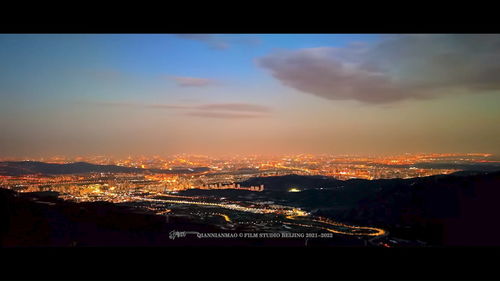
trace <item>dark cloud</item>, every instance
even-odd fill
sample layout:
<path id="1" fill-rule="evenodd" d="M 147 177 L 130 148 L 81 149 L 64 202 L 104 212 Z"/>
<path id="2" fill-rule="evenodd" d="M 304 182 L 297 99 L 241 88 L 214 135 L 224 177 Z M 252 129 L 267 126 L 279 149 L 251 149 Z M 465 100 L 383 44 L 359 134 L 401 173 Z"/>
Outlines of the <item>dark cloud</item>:
<path id="1" fill-rule="evenodd" d="M 179 86 L 184 87 L 203 87 L 210 86 L 218 84 L 216 80 L 205 78 L 186 77 L 176 76 L 172 76 L 168 78 L 172 80 Z"/>
<path id="2" fill-rule="evenodd" d="M 500 90 L 500 35 L 404 35 L 402 36 L 386 36 L 380 42 L 373 44 L 355 44 L 340 48 L 325 47 L 304 49 L 293 51 L 278 51 L 257 60 L 258 65 L 271 71 L 272 75 L 286 85 L 306 93 L 333 100 L 355 100 L 367 103 L 386 103 L 409 99 L 420 99 L 433 98 L 442 95 L 467 92 L 472 93 Z"/>

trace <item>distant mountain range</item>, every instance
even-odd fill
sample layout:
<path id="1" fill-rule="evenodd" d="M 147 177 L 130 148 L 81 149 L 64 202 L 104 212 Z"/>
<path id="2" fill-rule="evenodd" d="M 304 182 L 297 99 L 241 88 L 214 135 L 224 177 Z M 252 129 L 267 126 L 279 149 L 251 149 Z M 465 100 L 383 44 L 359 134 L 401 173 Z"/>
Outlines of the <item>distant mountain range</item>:
<path id="1" fill-rule="evenodd" d="M 147 169 L 128 167 L 113 165 L 100 165 L 83 162 L 79 162 L 64 164 L 47 163 L 34 161 L 23 161 L 15 162 L 12 161 L 8 162 L 0 162 L 0 175 L 15 175 L 38 174 L 48 174 L 52 175 L 67 174 L 101 173 L 142 173 L 146 172 L 155 173 L 185 174 L 201 172 L 210 170 L 206 167 L 201 167 L 170 170 L 156 169 Z"/>
<path id="2" fill-rule="evenodd" d="M 78 162 L 63 164 L 49 163 L 34 161 L 7 161 L 5 162 L 0 162 L 0 175 L 15 175 L 38 174 L 48 174 L 52 175 L 67 174 L 100 173 L 142 173 L 146 172 L 155 173 L 180 174 L 188 174 L 209 171 L 209 167 L 198 167 L 190 168 L 178 167 L 172 170 L 158 169 L 147 169 L 130 167 L 126 167 L 114 165 L 100 165 L 83 162 Z M 418 168 L 451 169 L 457 169 L 467 171 L 500 171 L 500 163 L 472 164 L 440 163 L 421 163 L 413 165 Z M 240 169 L 239 173 L 247 173 L 256 172 L 259 170 L 253 169 Z M 392 166 L 392 167 L 409 168 L 411 165 Z M 296 180 L 307 181 L 308 177 L 295 178 Z M 321 175 L 316 177 L 323 178 Z"/>
<path id="3" fill-rule="evenodd" d="M 377 164 L 377 166 L 393 168 L 405 168 L 407 169 L 412 167 L 424 169 L 452 169 L 468 171 L 500 171 L 500 162 L 471 163 L 465 163 L 443 162 L 435 163 L 437 162 L 423 162 L 421 163 L 417 163 L 409 165 L 397 165 Z"/>

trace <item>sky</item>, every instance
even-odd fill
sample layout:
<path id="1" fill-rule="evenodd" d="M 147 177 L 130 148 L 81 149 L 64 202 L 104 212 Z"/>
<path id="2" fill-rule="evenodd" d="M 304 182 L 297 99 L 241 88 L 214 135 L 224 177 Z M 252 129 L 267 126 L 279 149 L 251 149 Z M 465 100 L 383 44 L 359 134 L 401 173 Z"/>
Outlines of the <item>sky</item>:
<path id="1" fill-rule="evenodd" d="M 125 156 L 132 155 L 168 155 L 180 153 L 193 153 L 209 155 L 306 153 L 374 155 L 409 153 L 463 153 L 476 152 L 500 154 L 500 35 L 433 34 L 114 34 L 0 34 L 0 157 L 31 157 L 95 155 Z"/>

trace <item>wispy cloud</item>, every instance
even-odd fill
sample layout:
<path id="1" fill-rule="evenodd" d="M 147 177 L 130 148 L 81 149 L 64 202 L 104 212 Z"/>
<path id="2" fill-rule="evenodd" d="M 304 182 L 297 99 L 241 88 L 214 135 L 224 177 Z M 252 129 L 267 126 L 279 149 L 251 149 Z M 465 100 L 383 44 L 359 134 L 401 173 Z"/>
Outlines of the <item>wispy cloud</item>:
<path id="1" fill-rule="evenodd" d="M 185 112 L 185 115 L 201 117 L 227 119 L 234 119 L 257 118 L 269 117 L 272 110 L 270 107 L 256 104 L 246 103 L 216 103 L 212 104 L 190 105 L 160 104 L 146 104 L 134 102 L 120 102 L 99 101 L 95 102 L 80 102 L 80 103 L 100 106 L 111 107 L 145 108 L 151 109 L 178 110 Z"/>
<path id="2" fill-rule="evenodd" d="M 187 77 L 175 76 L 169 76 L 169 79 L 174 81 L 178 86 L 185 87 L 202 87 L 211 86 L 219 84 L 216 80 L 213 79 L 203 78 Z"/>
<path id="3" fill-rule="evenodd" d="M 198 111 L 194 111 L 196 112 L 191 112 L 187 113 L 187 115 L 208 118 L 229 119 L 246 119 L 261 118 L 268 117 L 268 115 L 260 114 L 241 113 L 229 112 L 212 112 Z"/>
<path id="4" fill-rule="evenodd" d="M 107 70 L 102 70 L 90 71 L 90 73 L 93 77 L 104 80 L 109 81 L 114 81 L 116 80 L 125 78 L 126 74 L 122 72 L 117 70 L 109 69 Z"/>
<path id="5" fill-rule="evenodd" d="M 192 108 L 190 106 L 180 105 L 159 104 L 158 104 L 149 104 L 142 106 L 146 108 L 159 109 L 188 109 Z"/>
<path id="6" fill-rule="evenodd" d="M 218 110 L 223 111 L 232 111 L 255 112 L 270 112 L 271 110 L 269 107 L 261 105 L 245 103 L 221 103 L 219 104 L 207 104 L 198 106 L 197 109 L 203 110 L 216 111 Z"/>
<path id="7" fill-rule="evenodd" d="M 215 49 L 222 50 L 229 48 L 229 43 L 224 40 L 221 38 L 211 34 L 177 34 L 178 37 L 185 39 L 194 40 L 202 42 L 206 44 L 211 48 Z"/>
<path id="8" fill-rule="evenodd" d="M 76 104 L 92 105 L 107 107 L 135 107 L 142 106 L 138 104 L 133 102 L 125 102 L 107 101 L 80 101 Z"/>
<path id="9" fill-rule="evenodd" d="M 130 102 L 126 101 L 122 102 L 112 101 L 81 101 L 76 104 L 91 105 L 106 107 L 118 107 L 139 108 L 162 109 L 189 109 L 193 107 L 181 105 L 159 104 L 148 104 L 136 102 Z"/>
<path id="10" fill-rule="evenodd" d="M 271 108 L 262 105 L 246 103 L 217 103 L 215 104 L 207 104 L 201 105 L 194 107 L 195 111 L 189 112 L 188 115 L 202 117 L 210 118 L 231 119 L 265 118 L 270 116 Z"/>
<path id="11" fill-rule="evenodd" d="M 376 44 L 357 44 L 339 48 L 327 47 L 275 52 L 257 60 L 258 65 L 270 71 L 273 76 L 285 85 L 306 93 L 333 100 L 355 100 L 366 103 L 379 104 L 411 99 L 428 99 L 451 94 L 490 92 L 500 90 L 500 80 L 497 75 L 500 71 L 500 35 L 417 35 L 387 36 Z"/>
<path id="12" fill-rule="evenodd" d="M 233 45 L 237 45 L 256 46 L 261 43 L 261 39 L 254 36 L 250 36 L 246 35 L 243 36 L 239 35 L 229 36 L 223 37 L 212 34 L 175 34 L 180 38 L 191 40 L 195 40 L 201 42 L 205 44 L 210 48 L 218 50 L 225 50 L 229 48 Z"/>

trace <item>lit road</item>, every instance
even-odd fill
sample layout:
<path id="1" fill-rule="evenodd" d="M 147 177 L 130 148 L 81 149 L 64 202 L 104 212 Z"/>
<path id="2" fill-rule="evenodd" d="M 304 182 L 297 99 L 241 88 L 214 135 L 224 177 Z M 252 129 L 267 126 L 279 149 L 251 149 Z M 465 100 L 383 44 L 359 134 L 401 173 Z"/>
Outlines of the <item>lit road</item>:
<path id="1" fill-rule="evenodd" d="M 287 209 L 277 209 L 253 207 L 247 207 L 232 203 L 228 204 L 208 202 L 199 201 L 177 200 L 148 198 L 137 196 L 132 196 L 131 199 L 140 201 L 155 202 L 173 204 L 183 204 L 205 206 L 210 206 L 245 212 L 260 214 L 273 214 L 284 215 L 285 218 L 295 222 L 284 221 L 283 224 L 320 229 L 330 232 L 343 235 L 360 236 L 368 236 L 375 237 L 387 235 L 386 231 L 380 228 L 360 226 L 349 225 L 337 222 L 321 217 L 311 217 L 308 213 L 296 208 L 291 210 Z M 214 214 L 223 217 L 226 222 L 232 222 L 230 218 L 227 214 L 218 213 Z"/>
<path id="2" fill-rule="evenodd" d="M 322 218 L 320 219 L 310 219 L 306 218 L 306 223 L 308 219 L 309 220 L 316 223 L 319 223 L 319 225 L 315 224 L 311 224 L 284 222 L 284 224 L 296 225 L 299 226 L 315 228 L 322 229 L 334 233 L 346 235 L 365 236 L 382 236 L 386 234 L 385 230 L 379 228 L 348 225 L 341 223 L 336 222 Z M 296 220 L 296 216 L 286 216 L 286 218 L 292 220 Z M 332 227 L 336 228 L 338 229 L 332 229 Z M 343 229 L 345 230 L 338 230 Z"/>
<path id="3" fill-rule="evenodd" d="M 223 217 L 226 222 L 232 222 L 229 216 L 225 214 L 219 213 L 217 213 L 213 214 L 219 216 Z"/>

